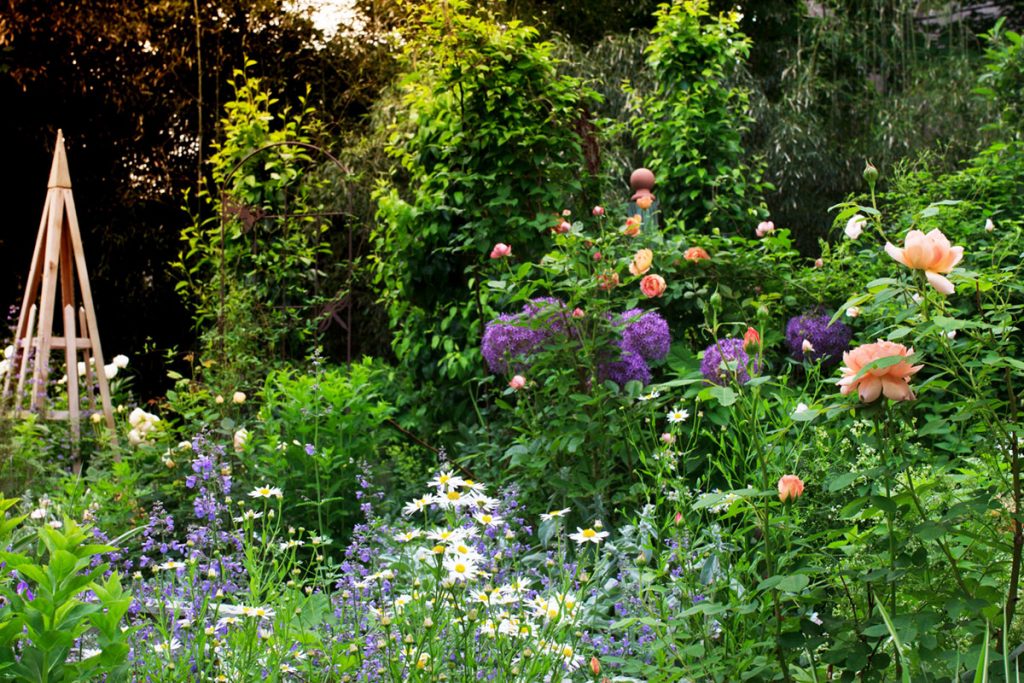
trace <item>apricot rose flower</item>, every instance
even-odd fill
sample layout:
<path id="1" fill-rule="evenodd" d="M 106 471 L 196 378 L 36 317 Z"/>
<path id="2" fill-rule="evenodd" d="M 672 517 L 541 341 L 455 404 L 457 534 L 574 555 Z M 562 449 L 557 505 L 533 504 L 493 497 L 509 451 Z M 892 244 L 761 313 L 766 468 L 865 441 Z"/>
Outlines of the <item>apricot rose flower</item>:
<path id="1" fill-rule="evenodd" d="M 924 271 L 928 281 L 936 290 L 945 295 L 952 294 L 955 290 L 954 286 L 943 274 L 949 273 L 963 259 L 963 246 L 952 246 L 948 239 L 940 230 L 934 229 L 926 234 L 918 230 L 910 230 L 905 239 L 905 246 L 901 249 L 887 242 L 884 249 L 895 260 L 912 269 Z"/>
<path id="2" fill-rule="evenodd" d="M 913 400 L 914 395 L 909 385 L 910 377 L 921 369 L 922 365 L 913 366 L 906 360 L 901 360 L 887 367 L 874 368 L 858 377 L 862 369 L 871 363 L 880 359 L 900 356 L 906 359 L 913 355 L 914 350 L 898 343 L 880 340 L 878 342 L 863 345 L 844 353 L 843 358 L 845 365 L 842 369 L 843 375 L 839 382 L 842 395 L 847 395 L 856 390 L 862 402 L 867 403 L 874 402 L 881 394 L 892 400 Z"/>
<path id="3" fill-rule="evenodd" d="M 649 249 L 640 249 L 635 254 L 629 267 L 630 272 L 635 276 L 646 274 L 651 267 L 653 259 L 653 252 Z"/>

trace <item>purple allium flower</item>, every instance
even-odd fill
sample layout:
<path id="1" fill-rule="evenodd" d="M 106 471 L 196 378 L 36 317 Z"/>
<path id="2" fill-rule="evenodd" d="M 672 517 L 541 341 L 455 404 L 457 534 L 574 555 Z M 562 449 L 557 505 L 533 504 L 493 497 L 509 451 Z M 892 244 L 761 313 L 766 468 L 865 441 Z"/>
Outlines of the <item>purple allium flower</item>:
<path id="1" fill-rule="evenodd" d="M 602 363 L 598 369 L 598 375 L 602 380 L 610 379 L 623 388 L 629 381 L 636 380 L 645 385 L 651 381 L 651 372 L 649 367 L 642 356 L 628 347 L 624 340 L 618 344 L 620 356 L 618 360 Z"/>
<path id="2" fill-rule="evenodd" d="M 548 338 L 548 330 L 537 329 L 521 324 L 521 316 L 504 314 L 487 324 L 481 344 L 481 351 L 492 372 L 499 374 L 509 371 L 509 361 L 521 361 L 536 350 Z"/>
<path id="3" fill-rule="evenodd" d="M 755 375 L 760 374 L 761 369 L 760 360 L 755 356 L 752 360 L 743 347 L 743 340 L 739 338 L 724 338 L 706 347 L 701 365 L 701 371 L 704 377 L 710 382 L 721 385 L 727 385 L 734 380 L 743 385 L 751 380 L 751 369 Z"/>
<path id="4" fill-rule="evenodd" d="M 671 343 L 671 338 L 668 325 L 664 318 L 656 312 L 646 312 L 641 309 L 631 309 L 618 316 L 617 325 L 622 326 L 622 334 L 625 347 L 634 351 L 646 360 L 662 360 L 668 355 Z"/>
<path id="5" fill-rule="evenodd" d="M 845 324 L 837 321 L 829 325 L 832 316 L 818 309 L 790 319 L 786 328 L 786 339 L 792 356 L 798 361 L 822 361 L 823 365 L 832 365 L 837 363 L 848 348 L 852 337 L 852 330 Z M 809 343 L 810 348 L 805 351 L 805 341 Z"/>

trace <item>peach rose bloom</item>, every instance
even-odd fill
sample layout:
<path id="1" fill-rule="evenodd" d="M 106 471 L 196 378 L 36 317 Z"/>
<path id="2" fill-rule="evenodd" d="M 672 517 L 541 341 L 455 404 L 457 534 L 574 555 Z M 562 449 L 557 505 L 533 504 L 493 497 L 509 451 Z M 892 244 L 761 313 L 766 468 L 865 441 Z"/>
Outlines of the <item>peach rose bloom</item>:
<path id="1" fill-rule="evenodd" d="M 662 276 L 654 274 L 645 276 L 641 281 L 640 286 L 641 290 L 647 297 L 652 298 L 661 296 L 667 288 L 666 282 Z"/>
<path id="2" fill-rule="evenodd" d="M 642 218 L 639 213 L 627 218 L 625 229 L 624 227 L 623 233 L 628 236 L 634 237 L 640 234 L 641 230 Z"/>
<path id="3" fill-rule="evenodd" d="M 629 268 L 631 274 L 637 276 L 645 274 L 651 267 L 653 259 L 653 252 L 649 249 L 640 249 L 635 254 Z"/>
<path id="4" fill-rule="evenodd" d="M 525 387 L 526 382 L 525 378 L 521 375 L 516 375 L 509 381 L 508 386 L 515 391 L 517 391 Z"/>
<path id="5" fill-rule="evenodd" d="M 778 482 L 778 490 L 780 499 L 783 503 L 789 500 L 794 500 L 802 495 L 804 488 L 804 484 L 798 476 L 794 475 L 784 475 Z"/>
<path id="6" fill-rule="evenodd" d="M 942 275 L 949 272 L 963 259 L 963 246 L 953 246 L 940 230 L 934 229 L 926 234 L 918 230 L 910 230 L 905 239 L 905 246 L 901 249 L 887 242 L 885 246 L 886 252 L 895 260 L 912 269 L 924 271 L 928 281 L 936 290 L 945 295 L 955 293 L 954 285 Z"/>
<path id="7" fill-rule="evenodd" d="M 710 256 L 704 248 L 698 246 L 687 248 L 684 254 L 684 259 L 690 261 L 697 261 L 710 259 Z"/>
<path id="8" fill-rule="evenodd" d="M 875 368 L 856 379 L 857 374 L 868 364 L 879 359 L 896 356 L 910 357 L 915 351 L 901 344 L 880 340 L 875 343 L 863 345 L 845 353 L 843 359 L 846 366 L 842 368 L 843 376 L 839 382 L 842 395 L 848 395 L 856 389 L 862 402 L 867 403 L 875 401 L 882 394 L 892 400 L 911 400 L 915 398 L 909 384 L 910 377 L 921 369 L 923 365 L 912 366 L 905 360 L 884 368 Z"/>

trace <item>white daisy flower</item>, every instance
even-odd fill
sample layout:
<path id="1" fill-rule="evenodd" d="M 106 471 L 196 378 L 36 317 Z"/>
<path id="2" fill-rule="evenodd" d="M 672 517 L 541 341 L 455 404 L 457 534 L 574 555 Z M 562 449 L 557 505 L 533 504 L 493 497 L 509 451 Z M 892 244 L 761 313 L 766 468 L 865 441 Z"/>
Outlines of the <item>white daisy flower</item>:
<path id="1" fill-rule="evenodd" d="M 412 515 L 422 511 L 430 505 L 434 501 L 434 497 L 430 495 L 426 495 L 422 497 L 406 503 L 402 511 L 404 515 Z"/>
<path id="2" fill-rule="evenodd" d="M 668 413 L 667 418 L 668 422 L 672 424 L 678 424 L 686 421 L 690 415 L 688 410 L 676 408 Z"/>
<path id="3" fill-rule="evenodd" d="M 453 474 L 451 470 L 443 470 L 427 484 L 441 491 L 445 491 L 460 488 L 466 483 L 463 478 Z"/>
<path id="4" fill-rule="evenodd" d="M 394 539 L 400 542 L 409 542 L 421 536 L 422 532 L 416 528 L 412 530 L 396 534 L 395 533 Z"/>
<path id="5" fill-rule="evenodd" d="M 606 531 L 597 531 L 592 528 L 582 529 L 577 526 L 577 532 L 568 536 L 580 545 L 587 543 L 599 544 L 605 538 L 610 534 Z"/>
<path id="6" fill-rule="evenodd" d="M 503 518 L 497 515 L 492 514 L 488 512 L 483 512 L 474 516 L 475 520 L 482 525 L 490 527 L 497 526 L 503 523 Z"/>
<path id="7" fill-rule="evenodd" d="M 566 516 L 570 511 L 571 513 L 571 508 L 566 508 L 564 509 L 551 511 L 551 512 L 541 514 L 540 517 L 542 521 L 549 521 L 553 519 L 562 517 Z"/>
<path id="8" fill-rule="evenodd" d="M 456 582 L 465 582 L 473 579 L 482 573 L 473 561 L 464 557 L 459 556 L 445 559 L 443 565 L 448 574 L 448 580 Z"/>
<path id="9" fill-rule="evenodd" d="M 277 487 L 262 486 L 254 489 L 248 493 L 248 496 L 254 498 L 269 498 L 274 497 L 280 499 L 284 496 L 283 495 L 281 488 Z"/>

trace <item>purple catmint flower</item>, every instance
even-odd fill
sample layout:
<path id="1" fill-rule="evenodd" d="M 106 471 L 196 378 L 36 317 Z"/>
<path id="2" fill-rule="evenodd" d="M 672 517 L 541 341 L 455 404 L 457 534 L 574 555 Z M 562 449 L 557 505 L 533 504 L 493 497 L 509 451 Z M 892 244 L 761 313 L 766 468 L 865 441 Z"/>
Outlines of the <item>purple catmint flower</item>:
<path id="1" fill-rule="evenodd" d="M 617 320 L 617 325 L 622 328 L 622 335 L 625 346 L 638 354 L 647 361 L 663 360 L 669 353 L 671 342 L 671 337 L 668 324 L 662 316 L 655 312 L 646 312 L 639 308 L 628 310 L 620 315 Z"/>
<path id="2" fill-rule="evenodd" d="M 735 381 L 742 385 L 750 381 L 752 371 L 754 375 L 760 374 L 761 368 L 760 362 L 757 356 L 751 358 L 744 349 L 743 339 L 738 338 L 726 338 L 717 341 L 706 348 L 701 365 L 701 371 L 703 375 L 709 382 L 723 386 Z"/>
<path id="3" fill-rule="evenodd" d="M 799 361 L 821 361 L 824 366 L 837 364 L 848 347 L 852 338 L 852 331 L 846 324 L 836 321 L 830 325 L 831 315 L 818 309 L 789 319 L 786 329 L 786 338 L 792 357 Z"/>

